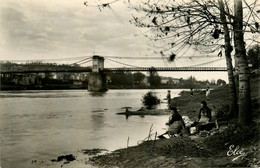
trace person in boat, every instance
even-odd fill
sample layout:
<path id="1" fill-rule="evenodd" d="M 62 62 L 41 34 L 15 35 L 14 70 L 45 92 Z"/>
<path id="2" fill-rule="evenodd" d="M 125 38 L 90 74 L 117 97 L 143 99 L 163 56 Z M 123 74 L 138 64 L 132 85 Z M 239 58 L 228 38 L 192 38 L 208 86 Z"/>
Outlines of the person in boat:
<path id="1" fill-rule="evenodd" d="M 206 101 L 202 101 L 201 104 L 201 108 L 198 115 L 198 122 L 202 124 L 210 122 L 212 117 L 211 110 L 207 105 L 207 102 Z"/>
<path id="2" fill-rule="evenodd" d="M 165 124 L 169 126 L 167 131 L 163 134 L 157 137 L 161 138 L 165 138 L 164 135 L 168 134 L 170 137 L 180 134 L 182 129 L 185 128 L 185 124 L 183 120 L 181 115 L 178 113 L 177 108 L 171 105 L 170 106 L 170 110 L 172 111 L 172 115 L 170 116 L 169 121 Z"/>

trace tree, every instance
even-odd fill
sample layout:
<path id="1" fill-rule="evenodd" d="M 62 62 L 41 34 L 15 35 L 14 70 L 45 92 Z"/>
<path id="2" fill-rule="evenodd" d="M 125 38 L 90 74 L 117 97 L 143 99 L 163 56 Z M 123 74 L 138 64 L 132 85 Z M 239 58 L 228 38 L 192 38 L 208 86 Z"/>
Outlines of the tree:
<path id="1" fill-rule="evenodd" d="M 132 74 L 130 73 L 124 72 L 120 72 L 118 73 L 112 73 L 108 74 L 111 76 L 111 85 L 118 86 L 131 86 L 132 84 Z"/>
<path id="2" fill-rule="evenodd" d="M 222 0 L 198 0 L 166 1 L 148 0 L 145 2 L 141 0 L 141 4 L 132 7 L 140 12 L 139 14 L 133 17 L 132 23 L 139 27 L 150 29 L 149 33 L 145 36 L 156 42 L 161 40 L 166 45 L 156 46 L 162 56 L 169 55 L 169 60 L 174 61 L 180 52 L 181 51 L 186 50 L 193 46 L 198 50 L 206 52 L 218 52 L 218 56 L 222 57 L 222 48 L 225 48 L 225 50 L 229 79 L 229 84 L 232 85 L 230 91 L 233 104 L 236 105 L 235 98 L 236 98 L 235 93 L 234 78 L 231 74 L 233 69 L 230 54 L 232 50 L 231 44 L 229 36 L 231 30 L 234 34 L 233 38 L 234 43 L 237 66 L 235 68 L 239 70 L 239 122 L 242 124 L 249 124 L 251 111 L 250 104 L 250 90 L 249 80 L 250 78 L 245 53 L 244 38 L 243 34 L 246 32 L 253 33 L 259 33 L 259 18 L 256 13 L 257 0 L 249 4 L 244 0 L 248 13 L 243 19 L 243 15 L 242 0 L 234 0 L 234 9 L 231 9 L 232 5 L 230 1 Z M 258 36 L 252 35 L 251 42 L 259 42 L 256 40 Z M 247 111 L 242 111 L 247 107 L 248 107 Z M 145 14 L 141 16 L 140 13 L 144 13 Z M 224 17 L 228 16 L 228 20 Z"/>
<path id="3" fill-rule="evenodd" d="M 231 55 L 232 50 L 230 35 L 230 29 L 227 25 L 231 23 L 231 20 L 227 21 L 226 16 L 227 11 L 225 9 L 223 0 L 213 1 L 196 0 L 194 1 L 178 1 L 168 2 L 167 5 L 149 2 L 143 3 L 141 10 L 147 13 L 145 17 L 152 22 L 145 22 L 146 18 L 138 18 L 134 17 L 135 24 L 140 27 L 150 27 L 156 35 L 152 37 L 155 41 L 162 40 L 171 40 L 167 41 L 169 48 L 160 52 L 163 56 L 166 55 L 165 51 L 170 50 L 170 60 L 173 60 L 177 57 L 176 54 L 187 46 L 190 47 L 195 45 L 195 49 L 200 49 L 206 52 L 213 52 L 218 51 L 218 56 L 222 57 L 222 48 L 225 48 L 225 56 L 228 73 L 230 98 L 231 102 L 230 114 L 235 116 L 238 110 L 236 88 L 233 72 L 233 69 Z"/>
<path id="4" fill-rule="evenodd" d="M 133 76 L 133 80 L 134 82 L 139 84 L 144 80 L 145 76 L 143 73 L 137 72 L 138 73 L 134 73 Z"/>
<path id="5" fill-rule="evenodd" d="M 222 80 L 223 79 L 218 79 L 217 81 L 217 85 L 226 85 L 226 81 Z"/>
<path id="6" fill-rule="evenodd" d="M 148 92 L 144 95 L 142 100 L 143 104 L 147 106 L 149 109 L 154 105 L 160 104 L 160 99 L 153 93 L 149 91 L 150 92 Z"/>
<path id="7" fill-rule="evenodd" d="M 195 0 L 193 1 L 170 1 L 166 4 L 159 3 L 159 1 L 152 2 L 150 1 L 144 2 L 139 10 L 143 11 L 147 14 L 142 18 L 138 17 L 134 17 L 135 24 L 140 27 L 147 27 L 153 29 L 156 35 L 151 37 L 156 41 L 161 40 L 167 41 L 170 46 L 166 51 L 170 51 L 170 57 L 176 58 L 176 53 L 188 46 L 194 45 L 194 46 L 210 48 L 211 52 L 220 50 L 218 55 L 222 56 L 221 49 L 224 45 L 229 78 L 230 89 L 232 105 L 231 109 L 235 110 L 237 105 L 234 78 L 232 74 L 233 69 L 230 54 L 232 50 L 229 33 L 229 31 L 233 31 L 234 35 L 234 40 L 235 54 L 238 63 L 239 77 L 239 114 L 238 120 L 240 124 L 247 125 L 251 123 L 250 90 L 250 75 L 245 52 L 244 37 L 244 33 L 248 31 L 251 33 L 259 32 L 259 25 L 255 18 L 259 18 L 254 10 L 256 6 L 257 1 L 254 1 L 251 5 L 244 1 L 249 12 L 247 16 L 243 18 L 242 0 L 234 0 L 234 10 L 233 14 L 228 2 L 225 0 L 225 7 L 223 0 L 211 0 L 207 1 L 201 0 Z M 222 34 L 224 35 L 224 39 L 225 45 L 221 44 L 223 40 L 221 40 Z M 165 55 L 165 52 L 161 51 L 161 55 Z M 224 30 L 224 33 L 220 27 L 221 24 Z M 229 20 L 225 19 L 228 15 Z"/>
<path id="8" fill-rule="evenodd" d="M 216 83 L 215 79 L 211 79 L 210 82 L 211 85 L 215 85 Z"/>
<path id="9" fill-rule="evenodd" d="M 234 35 L 235 55 L 238 61 L 239 67 L 238 66 L 239 74 L 239 113 L 238 122 L 243 125 L 248 125 L 250 124 L 252 119 L 251 114 L 251 106 L 250 85 L 250 73 L 247 60 L 245 46 L 244 40 L 243 23 L 243 9 L 242 0 L 234 0 L 234 24 L 233 22 Z"/>
<path id="10" fill-rule="evenodd" d="M 255 69 L 259 69 L 260 65 L 260 47 L 259 45 L 255 45 L 253 46 L 248 50 L 247 55 L 248 61 L 250 65 L 251 63 L 252 67 L 250 68 Z"/>
<path id="11" fill-rule="evenodd" d="M 45 75 L 45 79 L 50 80 L 48 79 L 53 79 L 54 74 L 49 72 L 46 72 Z"/>
<path id="12" fill-rule="evenodd" d="M 233 72 L 233 68 L 231 54 L 233 48 L 231 45 L 230 31 L 229 30 L 225 13 L 227 13 L 225 10 L 223 0 L 218 0 L 219 7 L 220 13 L 220 17 L 224 31 L 224 37 L 225 45 L 224 43 L 225 53 L 226 63 L 227 67 L 229 84 L 229 96 L 231 101 L 229 110 L 229 114 L 232 116 L 237 116 L 238 110 L 237 98 L 237 94 L 235 80 Z"/>
<path id="13" fill-rule="evenodd" d="M 152 86 L 159 86 L 161 82 L 161 78 L 156 71 L 157 70 L 153 67 L 152 67 L 149 72 L 149 76 L 148 79 L 151 87 Z"/>

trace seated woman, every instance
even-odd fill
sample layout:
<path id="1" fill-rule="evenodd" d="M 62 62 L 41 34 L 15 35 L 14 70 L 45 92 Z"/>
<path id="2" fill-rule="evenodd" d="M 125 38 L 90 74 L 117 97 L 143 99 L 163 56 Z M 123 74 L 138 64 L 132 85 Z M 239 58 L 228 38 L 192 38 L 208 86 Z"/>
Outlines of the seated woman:
<path id="1" fill-rule="evenodd" d="M 199 112 L 198 118 L 198 122 L 202 124 L 210 122 L 212 117 L 211 112 L 211 110 L 207 105 L 206 101 L 202 101 L 201 104 L 201 108 Z"/>
<path id="2" fill-rule="evenodd" d="M 177 108 L 173 106 L 170 106 L 170 110 L 172 110 L 172 114 L 170 118 L 169 117 L 169 121 L 165 124 L 169 126 L 167 131 L 163 134 L 157 137 L 162 138 L 166 138 L 162 135 L 168 134 L 170 137 L 175 135 L 176 134 L 180 134 L 182 129 L 185 128 L 185 124 L 183 120 L 181 115 L 177 112 Z"/>
<path id="3" fill-rule="evenodd" d="M 208 130 L 210 130 L 216 126 L 214 121 L 212 124 L 211 120 L 212 118 L 211 109 L 206 105 L 208 104 L 204 101 L 202 101 L 201 104 L 201 108 L 199 112 L 198 119 L 197 132 L 204 130 L 210 131 Z"/>

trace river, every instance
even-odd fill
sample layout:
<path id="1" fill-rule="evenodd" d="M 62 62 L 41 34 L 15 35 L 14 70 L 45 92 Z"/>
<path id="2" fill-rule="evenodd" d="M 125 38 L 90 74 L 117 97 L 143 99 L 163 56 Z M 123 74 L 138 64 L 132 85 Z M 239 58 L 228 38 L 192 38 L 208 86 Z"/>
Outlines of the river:
<path id="1" fill-rule="evenodd" d="M 29 168 L 32 160 L 47 160 L 56 159 L 58 155 L 67 154 L 77 151 L 81 149 L 89 149 L 98 148 L 107 149 L 110 151 L 125 147 L 129 136 L 129 146 L 137 145 L 138 141 L 142 140 L 147 137 L 151 124 L 154 132 L 163 133 L 165 130 L 165 124 L 169 116 L 132 116 L 127 119 L 125 116 L 115 114 L 124 111 L 121 107 L 129 106 L 134 110 L 138 109 L 142 106 L 141 97 L 150 90 L 110 90 L 105 93 L 91 93 L 85 90 L 45 90 L 43 91 L 12 91 L 0 92 L 0 134 L 1 138 L 0 155 L 0 168 Z M 167 89 L 159 89 L 157 90 L 152 90 L 156 95 L 162 99 L 166 97 Z M 176 97 L 181 90 L 176 89 L 171 92 L 172 97 Z M 167 104 L 163 103 L 156 108 L 166 108 Z"/>

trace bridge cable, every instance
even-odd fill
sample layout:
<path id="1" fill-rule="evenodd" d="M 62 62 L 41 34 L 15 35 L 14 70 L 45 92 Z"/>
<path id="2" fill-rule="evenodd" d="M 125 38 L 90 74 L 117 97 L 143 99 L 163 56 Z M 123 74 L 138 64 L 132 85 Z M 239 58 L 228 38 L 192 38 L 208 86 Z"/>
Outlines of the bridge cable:
<path id="1" fill-rule="evenodd" d="M 79 59 L 86 58 L 86 56 L 81 56 L 79 57 L 73 57 L 59 58 L 42 59 L 38 59 L 24 60 L 20 59 L 19 61 L 19 59 L 15 60 L 16 59 L 12 60 L 0 60 L 0 62 L 10 61 L 11 62 L 26 62 L 41 61 L 45 62 L 48 61 L 59 61 L 74 60 Z"/>
<path id="2" fill-rule="evenodd" d="M 117 61 L 109 59 L 110 58 L 105 58 L 106 60 L 114 62 L 120 64 L 128 66 L 138 68 L 142 68 L 134 65 L 132 65 L 128 64 Z"/>
<path id="3" fill-rule="evenodd" d="M 167 59 L 167 57 L 166 56 L 162 57 L 158 57 L 146 56 L 134 56 L 136 57 L 132 56 L 133 57 L 129 56 L 125 57 L 119 56 L 101 56 L 107 58 L 122 59 L 147 59 L 145 60 L 153 59 L 157 59 L 155 60 L 162 59 Z M 192 56 L 187 56 L 177 57 L 174 59 L 190 59 L 205 58 L 214 58 L 218 56 L 214 55 L 194 55 Z"/>
<path id="4" fill-rule="evenodd" d="M 215 60 L 203 63 L 195 65 L 192 66 L 194 67 L 201 66 L 210 64 L 211 63 L 217 62 L 223 60 L 225 58 L 222 58 Z M 191 67 L 191 66 L 190 65 L 190 67 Z"/>
<path id="5" fill-rule="evenodd" d="M 91 59 L 92 59 L 92 57 L 88 57 L 88 58 L 83 59 L 79 61 L 72 63 L 69 65 L 78 64 L 83 61 L 85 61 Z"/>
<path id="6" fill-rule="evenodd" d="M 85 61 L 77 64 L 77 65 L 81 65 L 92 61 L 93 60 L 87 60 Z"/>

